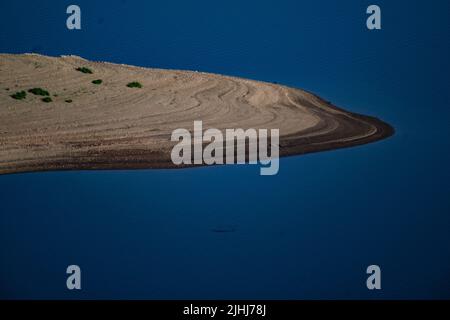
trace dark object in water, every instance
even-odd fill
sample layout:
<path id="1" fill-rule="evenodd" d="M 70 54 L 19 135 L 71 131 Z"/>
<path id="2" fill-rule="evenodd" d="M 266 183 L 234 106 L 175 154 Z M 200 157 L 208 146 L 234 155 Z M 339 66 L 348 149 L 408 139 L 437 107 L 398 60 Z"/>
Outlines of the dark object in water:
<path id="1" fill-rule="evenodd" d="M 210 231 L 217 233 L 227 233 L 234 232 L 236 231 L 236 227 L 234 226 L 218 226 L 214 228 Z"/>

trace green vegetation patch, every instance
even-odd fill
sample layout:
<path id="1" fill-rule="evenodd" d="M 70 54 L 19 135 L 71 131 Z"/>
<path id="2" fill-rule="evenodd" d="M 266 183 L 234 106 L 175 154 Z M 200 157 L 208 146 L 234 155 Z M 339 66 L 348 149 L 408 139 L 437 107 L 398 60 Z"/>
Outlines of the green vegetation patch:
<path id="1" fill-rule="evenodd" d="M 96 79 L 98 80 L 93 80 L 92 82 L 93 84 L 100 85 L 103 81 L 100 79 Z"/>
<path id="2" fill-rule="evenodd" d="M 17 100 L 21 100 L 25 99 L 27 94 L 26 93 L 25 91 L 19 91 L 21 92 L 16 92 L 16 93 L 11 95 L 11 97 Z"/>
<path id="3" fill-rule="evenodd" d="M 86 74 L 91 74 L 93 73 L 92 70 L 86 67 L 78 67 L 76 70 Z"/>
<path id="4" fill-rule="evenodd" d="M 70 99 L 66 99 L 65 102 L 67 103 L 71 103 L 74 102 Z"/>
<path id="5" fill-rule="evenodd" d="M 34 89 L 30 89 L 27 91 L 35 95 L 45 96 L 49 96 L 49 92 L 41 88 L 32 88 Z"/>
<path id="6" fill-rule="evenodd" d="M 44 97 L 46 98 L 42 98 L 42 101 L 46 103 L 52 102 L 52 99 L 49 97 Z"/>
<path id="7" fill-rule="evenodd" d="M 134 81 L 136 82 L 131 82 L 127 84 L 127 87 L 132 88 L 142 88 L 142 84 L 138 82 Z"/>

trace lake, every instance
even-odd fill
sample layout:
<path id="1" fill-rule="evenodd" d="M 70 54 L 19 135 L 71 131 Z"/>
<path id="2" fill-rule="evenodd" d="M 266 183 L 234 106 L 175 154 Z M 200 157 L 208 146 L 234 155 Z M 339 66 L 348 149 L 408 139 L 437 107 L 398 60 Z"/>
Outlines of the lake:
<path id="1" fill-rule="evenodd" d="M 425 5 L 424 1 L 376 1 L 382 10 L 382 30 L 370 31 L 365 28 L 367 1 L 276 1 L 241 2 L 181 1 L 84 1 L 76 1 L 82 11 L 82 31 L 69 31 L 65 26 L 67 1 L 0 2 L 0 10 L 9 14 L 0 21 L 0 53 L 35 52 L 50 55 L 75 54 L 88 59 L 160 68 L 197 70 L 279 83 L 311 91 L 347 110 L 378 117 L 392 125 L 397 132 L 391 138 L 364 146 L 280 159 L 280 172 L 275 176 L 259 176 L 259 166 L 233 165 L 176 170 L 86 171 L 31 173 L 0 176 L 0 299 L 96 299 L 383 299 L 450 298 L 450 125 L 450 93 L 448 76 L 450 72 L 449 2 L 444 0 Z M 72 264 L 80 265 L 82 272 L 82 291 L 69 291 L 66 287 L 66 267 Z M 382 291 L 369 291 L 366 287 L 366 267 L 372 264 L 380 265 L 382 272 Z"/>

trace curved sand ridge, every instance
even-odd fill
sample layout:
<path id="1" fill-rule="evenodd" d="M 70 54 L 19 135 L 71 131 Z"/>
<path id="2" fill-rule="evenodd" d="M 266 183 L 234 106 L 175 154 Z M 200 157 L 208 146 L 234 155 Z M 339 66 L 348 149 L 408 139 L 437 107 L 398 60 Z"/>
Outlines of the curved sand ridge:
<path id="1" fill-rule="evenodd" d="M 392 127 L 376 118 L 354 114 L 335 107 L 311 93 L 275 84 L 199 72 L 153 69 L 101 62 L 93 62 L 74 56 L 50 57 L 32 54 L 16 55 L 0 54 L 0 174 L 31 171 L 81 169 L 169 168 L 176 167 L 171 161 L 170 153 L 175 143 L 169 140 L 173 129 L 184 128 L 193 131 L 193 121 L 203 120 L 203 129 L 216 128 L 225 133 L 226 128 L 280 129 L 280 156 L 292 155 L 358 145 L 382 139 L 394 133 Z M 36 87 L 42 88 L 50 92 L 52 102 L 44 103 L 39 96 L 28 93 L 24 100 L 14 100 L 10 95 L 18 91 L 26 90 Z M 127 83 L 138 80 L 143 88 L 128 88 Z M 79 67 L 88 67 L 94 74 L 85 74 L 75 70 Z M 102 84 L 96 85 L 91 83 L 97 79 L 103 79 Z"/>

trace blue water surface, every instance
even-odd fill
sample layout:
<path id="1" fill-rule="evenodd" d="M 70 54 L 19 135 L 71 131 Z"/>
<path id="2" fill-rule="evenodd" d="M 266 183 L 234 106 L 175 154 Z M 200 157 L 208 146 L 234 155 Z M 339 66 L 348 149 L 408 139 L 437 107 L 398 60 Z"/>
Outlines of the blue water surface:
<path id="1" fill-rule="evenodd" d="M 366 28 L 366 9 L 373 1 L 288 0 L 266 1 L 98 1 L 76 0 L 82 11 L 82 31 L 69 31 L 65 26 L 67 6 L 73 1 L 0 1 L 0 53 L 34 52 L 49 55 L 76 54 L 88 59 L 160 68 L 198 70 L 280 83 L 309 90 L 351 111 L 376 116 L 394 126 L 397 133 L 389 139 L 363 146 L 281 159 L 279 174 L 271 177 L 259 175 L 258 166 L 222 166 L 180 170 L 88 171 L 32 173 L 0 176 L 0 298 L 124 299 L 361 299 L 450 298 L 450 92 L 449 88 L 450 60 L 450 2 L 445 0 L 425 1 L 375 1 L 382 8 L 382 30 L 370 31 Z M 378 264 L 382 271 L 382 290 L 369 291 L 366 287 L 366 266 Z M 66 289 L 66 266 L 78 264 L 82 271 L 82 291 Z"/>

